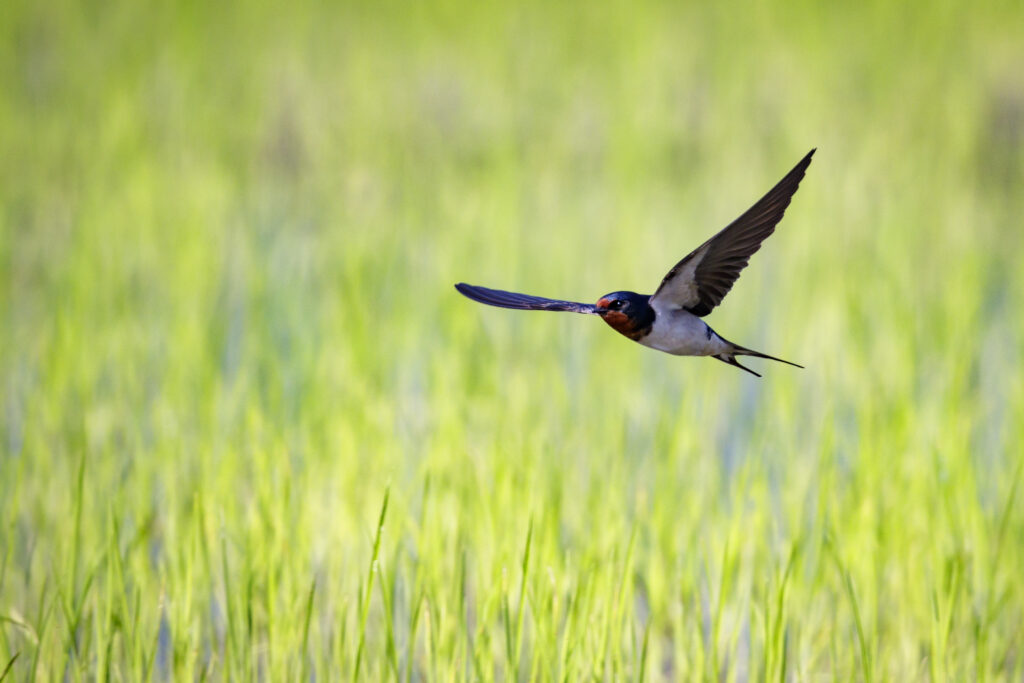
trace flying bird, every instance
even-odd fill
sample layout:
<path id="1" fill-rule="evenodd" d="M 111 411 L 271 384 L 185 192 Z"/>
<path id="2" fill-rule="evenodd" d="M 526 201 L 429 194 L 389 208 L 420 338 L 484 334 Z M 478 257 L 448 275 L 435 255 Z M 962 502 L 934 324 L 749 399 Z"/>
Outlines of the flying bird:
<path id="1" fill-rule="evenodd" d="M 761 375 L 738 362 L 736 356 L 749 356 L 768 359 L 799 367 L 803 366 L 730 342 L 717 333 L 701 319 L 720 304 L 763 241 L 773 233 L 801 182 L 816 150 L 812 149 L 789 173 L 747 211 L 676 264 L 666 275 L 653 295 L 646 295 L 628 291 L 617 291 L 604 295 L 594 304 L 557 300 L 459 283 L 454 286 L 464 296 L 481 303 L 510 309 L 560 311 L 597 315 L 619 333 L 645 346 L 678 356 L 710 356 L 760 377 Z"/>

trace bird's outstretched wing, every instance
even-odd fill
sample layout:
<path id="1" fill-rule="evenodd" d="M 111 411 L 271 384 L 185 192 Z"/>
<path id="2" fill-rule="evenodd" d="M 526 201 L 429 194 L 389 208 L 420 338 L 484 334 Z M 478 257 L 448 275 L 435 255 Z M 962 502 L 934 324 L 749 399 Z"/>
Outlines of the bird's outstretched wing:
<path id="1" fill-rule="evenodd" d="M 597 314 L 595 305 L 539 297 L 459 283 L 454 286 L 463 295 L 475 301 L 493 306 L 512 309 L 527 310 L 565 311 L 586 314 Z"/>
<path id="2" fill-rule="evenodd" d="M 669 271 L 650 301 L 650 305 L 656 309 L 685 309 L 697 316 L 706 316 L 722 301 L 749 262 L 750 256 L 758 250 L 763 240 L 773 233 L 776 225 L 782 218 L 809 165 L 816 150 L 812 149 L 782 180 L 741 216 L 684 258 Z"/>

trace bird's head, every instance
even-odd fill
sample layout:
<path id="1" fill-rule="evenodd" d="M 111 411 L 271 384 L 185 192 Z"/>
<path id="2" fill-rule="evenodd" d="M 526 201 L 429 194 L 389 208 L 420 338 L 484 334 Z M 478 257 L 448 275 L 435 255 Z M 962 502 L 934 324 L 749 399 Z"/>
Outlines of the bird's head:
<path id="1" fill-rule="evenodd" d="M 596 303 L 596 312 L 610 327 L 633 340 L 646 335 L 654 321 L 655 313 L 648 304 L 649 296 L 626 291 L 619 291 L 604 295 Z"/>

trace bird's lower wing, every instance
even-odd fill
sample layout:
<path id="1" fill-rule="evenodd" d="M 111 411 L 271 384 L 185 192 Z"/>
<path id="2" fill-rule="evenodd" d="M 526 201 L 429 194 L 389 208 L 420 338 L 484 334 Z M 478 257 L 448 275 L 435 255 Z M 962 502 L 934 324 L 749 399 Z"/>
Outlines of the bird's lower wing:
<path id="1" fill-rule="evenodd" d="M 488 305 L 505 308 L 523 310 L 540 310 L 573 312 L 585 314 L 596 314 L 596 306 L 589 304 L 551 299 L 459 283 L 454 286 L 461 294 L 475 301 Z"/>

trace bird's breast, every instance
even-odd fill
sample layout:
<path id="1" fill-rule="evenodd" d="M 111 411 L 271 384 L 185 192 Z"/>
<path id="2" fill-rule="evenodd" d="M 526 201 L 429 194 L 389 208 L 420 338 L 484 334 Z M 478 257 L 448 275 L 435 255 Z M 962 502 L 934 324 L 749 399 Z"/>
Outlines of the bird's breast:
<path id="1" fill-rule="evenodd" d="M 690 355 L 694 356 L 715 355 L 724 351 L 726 343 L 699 318 L 685 311 L 680 310 L 667 313 L 660 313 L 650 331 L 637 341 L 643 345 L 675 355 Z"/>

